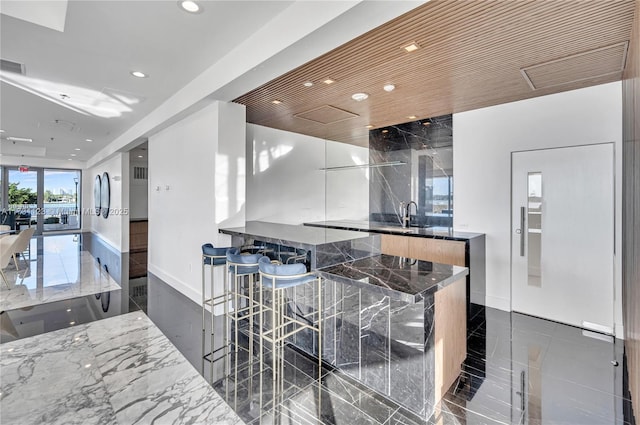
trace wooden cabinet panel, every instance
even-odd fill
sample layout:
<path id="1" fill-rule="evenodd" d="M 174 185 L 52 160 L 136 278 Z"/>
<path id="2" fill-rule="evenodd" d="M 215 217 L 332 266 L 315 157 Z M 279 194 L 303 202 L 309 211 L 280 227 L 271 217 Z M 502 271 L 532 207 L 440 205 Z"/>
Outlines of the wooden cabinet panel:
<path id="1" fill-rule="evenodd" d="M 453 241 L 438 239 L 414 237 L 406 237 L 408 240 L 408 256 L 411 258 L 461 266 L 465 266 L 465 242 L 459 241 Z"/>
<path id="2" fill-rule="evenodd" d="M 391 235 L 385 234 L 381 234 L 381 252 L 384 254 L 399 256 L 404 257 L 409 257 L 409 250 L 408 245 L 411 238 L 403 236 Z"/>
<path id="3" fill-rule="evenodd" d="M 136 251 L 137 250 L 147 250 L 148 230 L 148 221 L 136 221 L 134 222 L 130 222 L 130 250 Z"/>
<path id="4" fill-rule="evenodd" d="M 148 221 L 130 221 L 130 231 L 129 278 L 131 279 L 148 275 L 147 274 L 147 258 L 148 236 Z"/>
<path id="5" fill-rule="evenodd" d="M 466 307 L 466 279 L 461 279 L 439 291 L 435 293 L 435 315 L 434 319 L 435 327 L 435 397 L 436 402 L 440 400 L 459 375 L 461 371 L 461 366 L 466 357 L 467 352 Z"/>
<path id="6" fill-rule="evenodd" d="M 418 237 L 381 234 L 381 252 L 384 254 L 393 255 L 428 261 L 436 262 L 461 266 L 465 267 L 465 242 L 461 241 L 453 241 L 438 239 Z"/>

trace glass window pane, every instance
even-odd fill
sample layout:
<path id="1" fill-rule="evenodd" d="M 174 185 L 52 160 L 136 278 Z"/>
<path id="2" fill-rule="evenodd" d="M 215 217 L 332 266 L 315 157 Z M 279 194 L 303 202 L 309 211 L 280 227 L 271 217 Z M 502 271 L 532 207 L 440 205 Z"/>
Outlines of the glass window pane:
<path id="1" fill-rule="evenodd" d="M 528 190 L 527 223 L 527 245 L 528 277 L 528 285 L 541 287 L 542 283 L 541 268 L 541 248 L 542 226 L 543 197 L 542 192 L 542 173 L 538 172 L 530 172 L 528 175 Z"/>
<path id="2" fill-rule="evenodd" d="M 16 224 L 17 229 L 36 225 L 37 215 L 37 180 L 38 182 L 37 171 L 31 170 L 22 172 L 16 169 L 10 169 L 8 172 L 8 209 L 15 212 Z"/>
<path id="3" fill-rule="evenodd" d="M 79 212 L 80 204 L 80 171 L 76 170 L 64 170 L 44 169 L 44 181 L 43 206 L 44 210 L 43 223 L 43 231 L 78 229 L 80 228 Z"/>

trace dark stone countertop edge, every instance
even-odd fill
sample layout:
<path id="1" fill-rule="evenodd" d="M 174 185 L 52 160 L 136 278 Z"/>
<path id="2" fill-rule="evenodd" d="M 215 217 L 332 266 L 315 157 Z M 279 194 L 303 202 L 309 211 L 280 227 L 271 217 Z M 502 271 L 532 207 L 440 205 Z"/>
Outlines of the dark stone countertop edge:
<path id="1" fill-rule="evenodd" d="M 376 233 L 369 234 L 361 231 L 351 231 L 341 228 L 330 228 L 333 233 L 329 234 L 320 234 L 302 235 L 298 233 L 292 234 L 296 229 L 319 230 L 320 227 L 265 222 L 255 221 L 247 222 L 245 226 L 228 228 L 220 228 L 217 232 L 233 236 L 252 237 L 274 243 L 285 242 L 302 246 L 315 247 L 323 245 L 338 243 L 348 241 L 363 240 L 371 236 L 375 236 Z M 264 229 L 259 228 L 264 225 Z M 253 228 L 246 228 L 249 226 Z"/>
<path id="2" fill-rule="evenodd" d="M 465 277 L 470 273 L 467 267 L 453 266 L 460 269 L 441 280 L 432 283 L 426 288 L 418 293 L 410 293 L 374 284 L 374 283 L 365 282 L 335 273 L 324 271 L 322 269 L 316 270 L 316 274 L 327 280 L 335 281 L 339 283 L 351 285 L 390 297 L 391 299 L 412 304 L 421 302 L 427 294 L 432 294 Z"/>
<path id="3" fill-rule="evenodd" d="M 355 223 L 344 223 L 327 221 L 329 222 L 312 222 L 302 223 L 306 226 L 365 232 L 414 237 L 418 237 L 465 242 L 473 238 L 486 236 L 482 233 L 464 232 L 454 231 L 455 235 L 449 235 L 433 233 L 434 231 L 428 228 L 414 228 L 404 229 L 398 225 L 397 230 L 388 228 L 394 226 L 384 226 L 368 225 L 364 223 L 360 225 Z"/>

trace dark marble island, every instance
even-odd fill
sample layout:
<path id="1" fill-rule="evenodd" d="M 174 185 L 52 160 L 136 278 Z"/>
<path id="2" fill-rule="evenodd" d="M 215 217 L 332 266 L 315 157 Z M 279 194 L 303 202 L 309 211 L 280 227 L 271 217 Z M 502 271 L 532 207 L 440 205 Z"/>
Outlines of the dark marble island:
<path id="1" fill-rule="evenodd" d="M 486 303 L 485 234 L 479 233 L 457 231 L 449 227 L 403 227 L 384 222 L 348 220 L 332 220 L 328 221 L 305 223 L 305 226 L 332 229 L 338 229 L 378 234 L 381 238 L 381 253 L 392 255 L 467 267 L 469 271 L 467 278 L 467 315 L 470 320 Z"/>
<path id="2" fill-rule="evenodd" d="M 249 222 L 245 227 L 219 230 L 233 236 L 234 244 L 272 244 L 270 249 L 285 250 L 287 246 L 308 251 L 307 267 L 322 276 L 323 312 L 322 356 L 324 361 L 382 395 L 400 404 L 425 420 L 432 415 L 438 401 L 460 374 L 461 366 L 466 356 L 466 277 L 470 271 L 465 267 L 410 259 L 406 257 L 380 254 L 380 236 L 364 232 L 257 222 Z M 304 286 L 287 289 L 292 311 L 305 314 L 316 305 L 317 289 Z M 316 355 L 318 351 L 315 335 L 310 332 L 299 332 L 289 342 L 309 354 Z"/>
<path id="3" fill-rule="evenodd" d="M 427 419 L 432 415 L 439 400 L 459 375 L 466 353 L 466 292 L 465 277 L 468 273 L 468 268 L 384 255 L 379 255 L 318 269 L 324 281 L 325 315 L 324 359 L 358 381 L 407 408 L 422 418 Z"/>

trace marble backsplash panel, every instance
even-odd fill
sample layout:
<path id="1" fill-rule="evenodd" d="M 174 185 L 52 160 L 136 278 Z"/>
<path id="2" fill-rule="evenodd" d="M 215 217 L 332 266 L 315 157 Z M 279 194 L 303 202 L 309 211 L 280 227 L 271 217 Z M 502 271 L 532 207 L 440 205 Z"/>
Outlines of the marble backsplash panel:
<path id="1" fill-rule="evenodd" d="M 398 225 L 402 223 L 401 202 L 415 201 L 418 205 L 417 212 L 412 209 L 412 223 L 422 227 L 431 226 L 451 226 L 453 218 L 439 215 L 441 208 L 434 206 L 434 184 L 432 179 L 452 176 L 452 115 L 441 116 L 387 127 L 370 131 L 369 140 L 369 164 L 384 164 L 397 161 L 397 165 L 370 168 L 369 203 L 370 220 Z"/>

